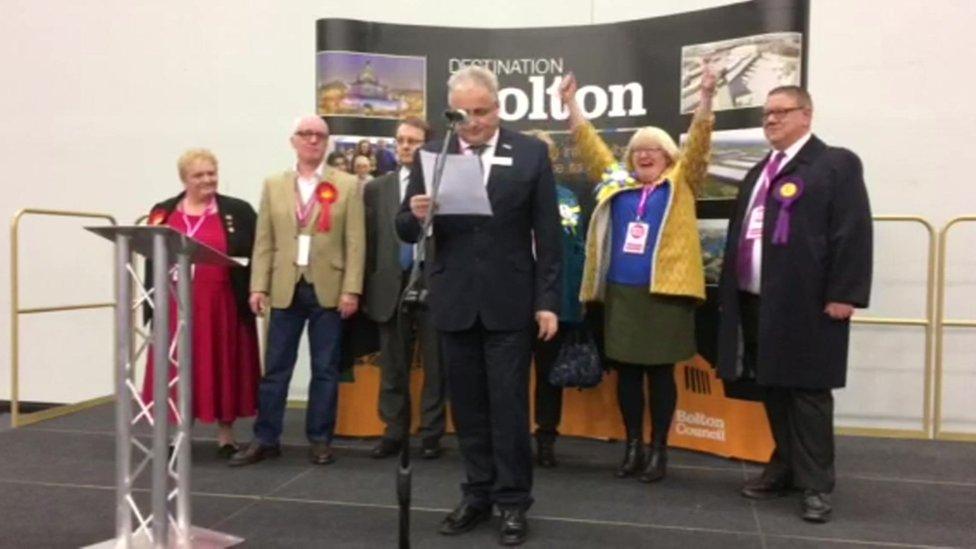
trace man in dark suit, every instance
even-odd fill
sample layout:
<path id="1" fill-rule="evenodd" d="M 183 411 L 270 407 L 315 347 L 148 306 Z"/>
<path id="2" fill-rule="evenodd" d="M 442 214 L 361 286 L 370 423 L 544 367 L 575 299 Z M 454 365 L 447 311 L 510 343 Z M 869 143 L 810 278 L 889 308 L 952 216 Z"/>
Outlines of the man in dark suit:
<path id="1" fill-rule="evenodd" d="M 786 86 L 770 91 L 763 110 L 764 131 L 773 151 L 746 175 L 730 225 L 720 286 L 722 309 L 718 362 L 720 375 L 726 379 L 753 379 L 763 390 L 763 399 L 775 443 L 774 453 L 762 474 L 746 483 L 741 492 L 747 498 L 762 499 L 784 495 L 794 488 L 803 490 L 802 519 L 812 522 L 827 522 L 832 511 L 829 495 L 835 485 L 832 389 L 845 386 L 850 320 L 854 308 L 868 306 L 872 265 L 872 233 L 870 209 L 860 159 L 850 150 L 828 146 L 810 132 L 813 108 L 809 94 L 800 87 Z"/>
<path id="2" fill-rule="evenodd" d="M 462 502 L 442 522 L 440 533 L 450 535 L 466 532 L 490 516 L 493 504 L 501 510 L 500 542 L 509 545 L 521 544 L 527 536 L 526 509 L 531 505 L 532 458 L 528 411 L 528 377 L 533 335 L 548 341 L 557 333 L 560 292 L 560 225 L 554 180 L 546 145 L 539 140 L 499 127 L 498 83 L 494 74 L 480 67 L 468 67 L 455 73 L 448 82 L 450 108 L 465 110 L 469 118 L 449 145 L 449 153 L 478 156 L 493 214 L 489 217 L 438 215 L 432 225 L 436 254 L 430 264 L 428 305 L 441 338 L 454 419 L 466 474 Z M 421 223 L 431 212 L 431 198 L 426 194 L 423 170 L 413 170 L 406 198 L 397 217 L 397 232 L 404 241 L 413 242 L 419 238 Z M 428 150 L 440 150 L 441 144 L 431 143 Z"/>
<path id="3" fill-rule="evenodd" d="M 440 439 L 445 429 L 445 373 L 441 363 L 437 334 L 425 309 L 411 308 L 398 315 L 400 297 L 409 277 L 414 259 L 414 245 L 402 243 L 396 236 L 395 219 L 405 195 L 416 152 L 426 141 L 428 130 L 426 122 L 417 118 L 407 118 L 398 125 L 396 132 L 396 152 L 400 164 L 398 168 L 367 183 L 364 192 L 367 241 L 364 304 L 364 313 L 379 326 L 381 379 L 379 399 L 379 415 L 386 425 L 384 433 L 371 455 L 376 459 L 396 455 L 407 436 L 406 427 L 410 414 L 406 396 L 409 389 L 409 369 L 412 361 L 415 340 L 420 339 L 424 372 L 424 382 L 422 391 L 420 432 L 423 458 L 434 459 L 441 455 Z"/>

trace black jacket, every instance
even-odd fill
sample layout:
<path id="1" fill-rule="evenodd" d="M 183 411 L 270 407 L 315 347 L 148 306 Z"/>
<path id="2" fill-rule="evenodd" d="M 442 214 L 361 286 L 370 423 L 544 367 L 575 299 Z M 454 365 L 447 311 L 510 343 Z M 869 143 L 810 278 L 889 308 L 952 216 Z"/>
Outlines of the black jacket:
<path id="1" fill-rule="evenodd" d="M 470 328 L 478 318 L 487 330 L 509 331 L 524 329 L 533 322 L 535 312 L 541 309 L 559 313 L 561 277 L 561 228 L 554 180 L 546 144 L 534 138 L 501 128 L 494 157 L 511 158 L 511 165 L 492 164 L 487 189 L 493 213 L 491 217 L 437 215 L 434 222 L 434 241 L 437 255 L 430 261 L 428 303 L 436 328 L 443 331 L 460 331 Z M 406 195 L 396 219 L 397 234 L 406 242 L 417 242 L 421 226 L 409 209 L 410 196 L 425 193 L 423 169 L 417 169 L 412 172 Z M 426 150 L 439 151 L 442 143 L 434 142 L 425 146 Z M 458 153 L 459 145 L 455 137 L 448 151 Z M 421 166 L 418 153 L 415 165 Z"/>
<path id="2" fill-rule="evenodd" d="M 227 256 L 244 257 L 250 259 L 254 240 L 257 214 L 249 203 L 240 199 L 218 194 L 216 197 L 218 213 L 227 239 Z M 248 304 L 250 275 L 250 266 L 231 268 L 230 277 L 239 316 L 253 316 Z M 151 216 L 157 212 L 164 212 L 165 216 L 160 223 L 164 225 L 186 193 L 180 194 L 154 205 L 150 211 Z M 147 289 L 152 288 L 152 262 L 147 260 L 145 266 L 145 284 Z M 145 321 L 150 320 L 152 315 L 151 308 L 145 307 Z"/>
<path id="3" fill-rule="evenodd" d="M 833 320 L 823 312 L 827 302 L 840 302 L 867 308 L 870 294 L 872 263 L 872 223 L 868 197 L 859 158 L 849 150 L 827 146 L 814 135 L 776 176 L 766 199 L 762 241 L 762 267 L 756 381 L 761 385 L 818 389 L 844 387 L 846 381 L 849 329 L 849 321 Z M 765 158 L 748 173 L 740 190 L 734 215 L 730 221 L 720 283 L 721 317 L 719 335 L 718 370 L 722 379 L 735 380 L 742 375 L 739 294 L 736 270 L 738 243 L 751 194 L 765 164 Z M 792 206 L 788 241 L 784 244 L 772 244 L 775 226 L 782 212 L 774 192 L 782 183 L 800 180 L 804 189 Z"/>

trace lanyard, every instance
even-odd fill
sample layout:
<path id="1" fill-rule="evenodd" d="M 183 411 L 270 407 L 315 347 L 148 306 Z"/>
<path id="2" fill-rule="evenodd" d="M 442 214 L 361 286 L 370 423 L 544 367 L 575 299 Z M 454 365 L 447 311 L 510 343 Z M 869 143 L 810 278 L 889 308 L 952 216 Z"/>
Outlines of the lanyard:
<path id="1" fill-rule="evenodd" d="M 648 197 L 653 193 L 657 186 L 644 186 L 639 203 L 638 204 L 636 212 L 636 220 L 640 221 L 643 217 L 645 212 L 646 205 Z"/>
<path id="2" fill-rule="evenodd" d="M 213 214 L 216 210 L 216 202 L 213 197 L 204 211 L 195 224 L 191 225 L 189 217 L 185 212 L 185 207 L 181 206 L 180 210 L 184 224 L 186 228 L 186 235 L 192 237 L 197 233 L 206 219 L 207 216 Z"/>
<path id="3" fill-rule="evenodd" d="M 297 181 L 295 183 L 296 207 L 296 217 L 300 227 L 305 227 L 307 224 L 313 210 L 315 201 L 315 194 L 314 189 L 307 202 L 302 201 L 301 190 Z"/>

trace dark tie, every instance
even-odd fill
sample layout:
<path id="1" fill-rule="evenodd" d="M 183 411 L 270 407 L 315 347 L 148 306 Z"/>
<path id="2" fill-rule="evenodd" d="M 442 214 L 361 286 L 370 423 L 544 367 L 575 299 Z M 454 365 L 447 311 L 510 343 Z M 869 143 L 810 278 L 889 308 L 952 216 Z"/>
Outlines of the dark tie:
<path id="1" fill-rule="evenodd" d="M 480 169 L 482 174 L 484 174 L 484 167 L 482 163 L 482 156 L 485 151 L 488 147 L 488 143 L 478 145 L 470 146 L 469 145 L 468 149 L 472 154 L 478 158 L 479 164 Z"/>
<path id="2" fill-rule="evenodd" d="M 753 272 L 752 265 L 754 240 L 748 239 L 746 237 L 750 220 L 754 209 L 758 207 L 764 207 L 770 184 L 779 170 L 780 165 L 785 157 L 785 153 L 781 151 L 771 157 L 764 169 L 765 178 L 762 185 L 757 192 L 754 200 L 744 216 L 740 232 L 740 239 L 737 254 L 737 274 L 740 288 L 746 288 L 750 286 L 753 280 Z"/>

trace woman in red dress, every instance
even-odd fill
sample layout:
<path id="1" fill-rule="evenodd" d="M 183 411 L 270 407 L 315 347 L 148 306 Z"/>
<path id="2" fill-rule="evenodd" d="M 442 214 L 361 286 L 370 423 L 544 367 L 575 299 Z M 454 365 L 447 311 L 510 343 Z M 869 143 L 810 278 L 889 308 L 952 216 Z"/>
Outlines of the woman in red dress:
<path id="1" fill-rule="evenodd" d="M 237 450 L 232 425 L 236 418 L 254 416 L 257 405 L 257 386 L 260 375 L 256 322 L 247 304 L 250 267 L 229 268 L 201 264 L 193 266 L 192 293 L 193 321 L 192 345 L 193 359 L 193 419 L 206 423 L 218 422 L 218 456 L 228 457 Z M 185 192 L 153 206 L 149 220 L 150 225 L 167 225 L 232 257 L 250 258 L 257 214 L 247 202 L 217 193 L 217 158 L 206 149 L 192 149 L 183 154 L 177 162 Z M 150 351 L 143 391 L 143 401 L 152 402 L 153 359 Z M 171 300 L 170 333 L 174 333 L 177 320 L 175 300 Z M 152 272 L 148 262 L 146 272 Z"/>

